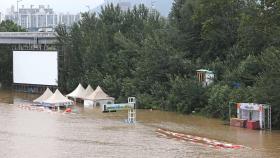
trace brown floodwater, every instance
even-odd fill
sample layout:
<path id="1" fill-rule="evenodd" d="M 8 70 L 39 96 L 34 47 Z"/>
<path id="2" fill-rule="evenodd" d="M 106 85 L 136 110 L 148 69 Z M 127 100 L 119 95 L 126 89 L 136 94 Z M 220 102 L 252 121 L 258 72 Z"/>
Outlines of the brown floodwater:
<path id="1" fill-rule="evenodd" d="M 80 105 L 73 106 L 77 114 L 69 114 L 41 112 L 25 110 L 17 107 L 17 104 L 28 102 L 38 96 L 24 93 L 18 93 L 2 90 L 0 93 L 0 158 L 40 158 L 105 157 L 119 157 L 123 158 L 130 157 L 158 157 L 162 158 L 181 157 L 279 157 L 280 153 L 280 131 L 257 131 L 232 127 L 224 125 L 222 121 L 198 116 L 188 116 L 170 112 L 143 110 L 137 110 L 137 123 L 133 125 L 125 123 L 127 115 L 126 111 L 114 113 L 101 113 L 100 109 L 96 108 L 92 109 L 85 109 Z M 216 140 L 239 145 L 246 146 L 244 148 L 236 149 L 227 149 L 211 147 L 204 144 L 195 143 L 191 141 L 184 141 L 177 138 L 160 135 L 156 132 L 159 128 L 172 131 Z"/>

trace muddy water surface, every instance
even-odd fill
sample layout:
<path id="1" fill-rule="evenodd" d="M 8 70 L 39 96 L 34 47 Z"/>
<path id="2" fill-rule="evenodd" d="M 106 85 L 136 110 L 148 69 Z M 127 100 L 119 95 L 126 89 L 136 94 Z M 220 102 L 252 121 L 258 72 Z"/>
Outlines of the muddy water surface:
<path id="1" fill-rule="evenodd" d="M 134 125 L 125 124 L 125 120 L 127 116 L 127 112 L 121 112 L 104 114 L 98 109 L 84 109 L 80 104 L 73 107 L 78 113 L 64 115 L 60 113 L 50 113 L 25 110 L 17 107 L 16 105 L 27 102 L 37 97 L 36 95 L 0 90 L 0 158 L 29 158 L 33 157 L 44 158 L 101 157 L 158 157 L 162 158 L 181 157 L 279 157 L 280 153 L 280 131 L 274 131 L 270 132 L 262 131 L 256 131 L 226 126 L 219 120 L 196 116 L 187 116 L 169 112 L 142 110 L 137 110 L 137 123 Z M 177 132 L 216 140 L 246 146 L 245 148 L 237 149 L 225 149 L 210 147 L 206 145 L 195 143 L 157 134 L 156 132 L 159 128 Z"/>

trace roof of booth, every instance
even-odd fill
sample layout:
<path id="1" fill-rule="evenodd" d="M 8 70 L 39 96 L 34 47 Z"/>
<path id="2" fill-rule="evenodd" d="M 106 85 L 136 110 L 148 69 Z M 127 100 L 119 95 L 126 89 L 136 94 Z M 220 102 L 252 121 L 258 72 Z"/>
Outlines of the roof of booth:
<path id="1" fill-rule="evenodd" d="M 260 111 L 262 109 L 266 109 L 270 108 L 270 105 L 265 104 L 251 103 L 237 103 L 237 107 L 244 110 L 249 110 L 253 111 L 251 110 Z"/>
<path id="2" fill-rule="evenodd" d="M 49 98 L 53 95 L 53 93 L 48 87 L 43 94 L 39 97 L 37 99 L 33 100 L 33 102 L 40 103 L 41 103 Z"/>
<path id="3" fill-rule="evenodd" d="M 53 95 L 46 100 L 42 102 L 48 104 L 64 104 L 73 103 L 73 101 L 69 100 L 67 97 L 63 96 L 59 90 L 57 89 Z"/>
<path id="4" fill-rule="evenodd" d="M 214 72 L 206 69 L 200 69 L 195 71 L 199 72 L 212 73 Z"/>
<path id="5" fill-rule="evenodd" d="M 80 84 L 79 84 L 76 89 L 72 92 L 70 94 L 66 95 L 67 97 L 78 98 L 83 98 L 85 95 L 85 91 L 84 87 Z"/>
<path id="6" fill-rule="evenodd" d="M 98 86 L 94 92 L 90 95 L 86 97 L 87 100 L 91 100 L 95 101 L 100 100 L 116 100 L 112 97 L 111 97 L 104 92 L 100 86 Z"/>

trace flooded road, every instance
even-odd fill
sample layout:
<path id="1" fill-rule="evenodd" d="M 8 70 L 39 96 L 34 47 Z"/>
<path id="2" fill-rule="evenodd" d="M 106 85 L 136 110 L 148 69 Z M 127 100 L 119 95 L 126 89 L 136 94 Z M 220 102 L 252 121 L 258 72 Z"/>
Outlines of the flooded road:
<path id="1" fill-rule="evenodd" d="M 142 110 L 137 110 L 137 123 L 134 125 L 125 124 L 125 120 L 127 116 L 127 112 L 108 113 L 103 113 L 98 109 L 85 109 L 80 105 L 73 107 L 79 112 L 76 114 L 70 114 L 64 115 L 60 113 L 51 113 L 32 111 L 22 109 L 14 105 L 34 99 L 38 95 L 32 95 L 7 91 L 0 91 L 0 158 L 28 158 L 35 157 L 42 158 L 103 157 L 134 157 L 138 158 L 147 157 L 156 157 L 165 158 L 178 157 L 279 157 L 280 151 L 280 131 L 274 131 L 270 132 L 264 131 L 256 131 L 232 127 L 223 125 L 223 121 L 197 116 L 187 116 L 169 112 Z M 201 144 L 194 143 L 190 141 L 184 141 L 171 137 L 160 135 L 156 132 L 159 129 L 164 129 L 226 142 L 245 146 L 245 148 L 235 149 L 224 149 L 211 147 Z"/>

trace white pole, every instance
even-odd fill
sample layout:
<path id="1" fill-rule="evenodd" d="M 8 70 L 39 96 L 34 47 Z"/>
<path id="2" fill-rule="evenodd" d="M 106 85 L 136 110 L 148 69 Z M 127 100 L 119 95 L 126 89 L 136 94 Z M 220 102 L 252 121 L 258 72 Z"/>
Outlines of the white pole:
<path id="1" fill-rule="evenodd" d="M 17 24 L 19 24 L 19 12 L 18 5 L 19 1 L 17 0 Z M 19 33 L 19 28 L 18 31 Z"/>
<path id="2" fill-rule="evenodd" d="M 21 26 L 21 21 L 20 23 L 21 19 L 19 17 L 19 12 L 18 3 L 22 1 L 23 0 L 17 0 L 17 24 Z M 19 26 L 18 28 L 18 33 L 19 31 Z"/>
<path id="3" fill-rule="evenodd" d="M 237 118 L 242 119 L 240 113 L 240 107 L 237 107 Z"/>
<path id="4" fill-rule="evenodd" d="M 267 112 L 267 116 L 268 114 L 267 119 L 268 119 L 267 122 L 267 128 L 270 128 L 270 108 L 268 106 Z"/>
<path id="5" fill-rule="evenodd" d="M 263 115 L 263 111 L 259 111 L 259 124 L 261 129 L 263 129 L 263 116 L 262 116 Z M 262 105 L 261 105 L 262 106 Z M 262 107 L 261 108 L 262 108 Z"/>
<path id="6" fill-rule="evenodd" d="M 134 110 L 134 123 L 136 123 L 136 107 Z"/>
<path id="7" fill-rule="evenodd" d="M 131 116 L 130 110 L 132 109 L 129 109 L 128 112 L 128 120 L 127 118 L 128 123 L 132 123 L 130 121 L 130 114 Z"/>
<path id="8" fill-rule="evenodd" d="M 229 122 L 231 118 L 231 103 L 229 103 Z"/>
<path id="9" fill-rule="evenodd" d="M 270 119 L 270 129 L 271 131 L 271 126 L 272 128 L 271 123 L 271 106 L 269 106 L 270 116 L 269 115 Z"/>

